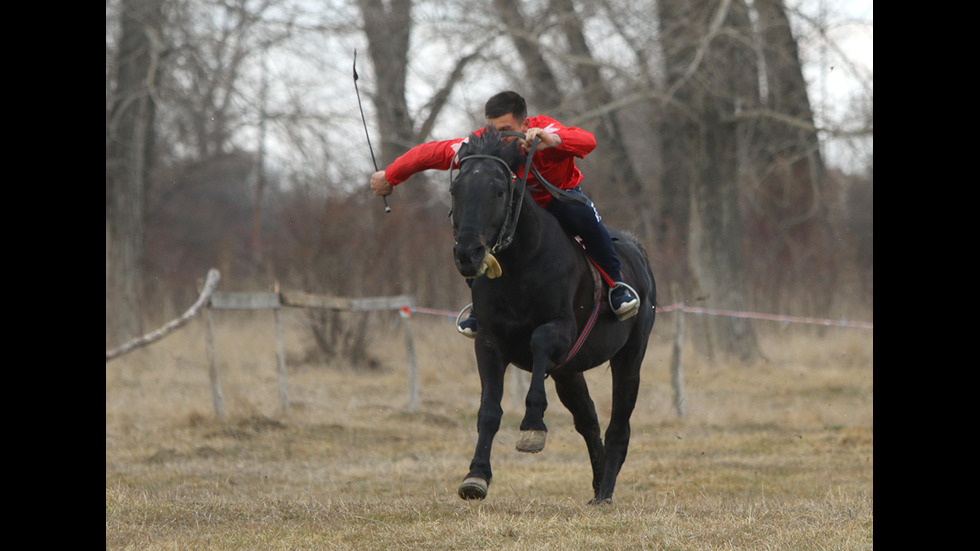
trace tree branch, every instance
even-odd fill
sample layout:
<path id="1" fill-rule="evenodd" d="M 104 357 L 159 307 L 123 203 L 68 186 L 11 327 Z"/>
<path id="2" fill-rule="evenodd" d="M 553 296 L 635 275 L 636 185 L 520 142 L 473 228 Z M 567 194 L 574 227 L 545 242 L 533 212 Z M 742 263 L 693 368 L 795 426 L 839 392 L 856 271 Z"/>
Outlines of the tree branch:
<path id="1" fill-rule="evenodd" d="M 204 287 L 198 299 L 184 314 L 155 331 L 132 340 L 117 348 L 106 353 L 106 362 L 116 357 L 126 353 L 134 349 L 159 340 L 172 331 L 186 324 L 208 301 L 220 279 L 220 275 L 217 269 L 210 269 Z"/>

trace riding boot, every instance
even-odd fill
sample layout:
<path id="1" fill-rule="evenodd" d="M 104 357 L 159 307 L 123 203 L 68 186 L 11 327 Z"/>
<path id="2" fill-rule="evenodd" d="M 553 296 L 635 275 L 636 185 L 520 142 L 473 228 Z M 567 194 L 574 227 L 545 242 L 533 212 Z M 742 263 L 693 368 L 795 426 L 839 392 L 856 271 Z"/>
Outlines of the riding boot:
<path id="1" fill-rule="evenodd" d="M 618 280 L 609 294 L 610 305 L 614 313 L 618 316 L 620 320 L 625 320 L 635 315 L 639 309 L 639 300 L 634 295 L 632 291 L 626 284 Z"/>
<path id="2" fill-rule="evenodd" d="M 639 300 L 632 289 L 622 281 L 621 266 L 611 238 L 594 206 L 590 202 L 587 206 L 564 203 L 553 199 L 545 208 L 554 215 L 568 234 L 573 236 L 578 235 L 587 253 L 616 284 L 609 291 L 609 304 L 621 321 L 635 315 L 639 308 Z M 580 193 L 578 187 L 567 191 Z"/>
<path id="3" fill-rule="evenodd" d="M 468 338 L 475 339 L 477 328 L 477 320 L 472 302 L 461 310 L 457 317 L 457 331 Z M 473 279 L 467 277 L 466 282 L 471 289 L 473 284 Z M 469 315 L 466 319 L 462 319 L 467 310 L 469 310 Z"/>
<path id="4" fill-rule="evenodd" d="M 461 310 L 457 318 L 457 331 L 468 338 L 475 339 L 478 325 L 472 303 Z M 469 309 L 469 316 L 465 319 L 460 320 L 466 312 Z"/>

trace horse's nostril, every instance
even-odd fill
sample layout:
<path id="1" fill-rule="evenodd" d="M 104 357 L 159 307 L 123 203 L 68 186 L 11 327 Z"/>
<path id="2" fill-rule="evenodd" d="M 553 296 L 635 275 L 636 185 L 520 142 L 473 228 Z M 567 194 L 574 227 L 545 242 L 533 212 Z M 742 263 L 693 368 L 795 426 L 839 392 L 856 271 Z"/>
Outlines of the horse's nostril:
<path id="1" fill-rule="evenodd" d="M 465 247 L 456 247 L 456 257 L 461 263 L 468 264 L 474 264 L 483 260 L 483 247 L 477 246 L 467 246 Z"/>
<path id="2" fill-rule="evenodd" d="M 469 242 L 463 244 L 458 243 L 454 249 L 454 255 L 457 268 L 464 277 L 472 277 L 479 274 L 485 257 L 486 249 L 482 244 Z"/>

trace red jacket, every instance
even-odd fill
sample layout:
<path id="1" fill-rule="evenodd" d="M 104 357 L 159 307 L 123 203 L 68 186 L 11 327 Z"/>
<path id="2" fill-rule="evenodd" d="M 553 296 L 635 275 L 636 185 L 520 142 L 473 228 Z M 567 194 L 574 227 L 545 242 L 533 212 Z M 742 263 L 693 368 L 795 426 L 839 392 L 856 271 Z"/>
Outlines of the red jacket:
<path id="1" fill-rule="evenodd" d="M 557 134 L 561 139 L 561 144 L 557 147 L 535 151 L 533 161 L 541 176 L 550 183 L 562 189 L 569 189 L 578 186 L 584 177 L 573 161 L 575 157 L 583 158 L 597 146 L 594 136 L 587 131 L 576 127 L 566 127 L 559 122 L 547 116 L 535 116 L 527 118 L 528 128 L 542 128 L 553 134 Z M 394 186 L 403 182 L 416 173 L 430 169 L 449 170 L 461 145 L 469 138 L 457 139 L 424 143 L 414 147 L 391 163 L 385 170 L 385 176 L 389 184 Z M 532 173 L 527 177 L 527 184 L 536 202 L 542 206 L 548 205 L 552 198 L 543 187 L 539 184 Z M 522 178 L 524 169 L 522 165 L 517 174 L 518 178 Z"/>

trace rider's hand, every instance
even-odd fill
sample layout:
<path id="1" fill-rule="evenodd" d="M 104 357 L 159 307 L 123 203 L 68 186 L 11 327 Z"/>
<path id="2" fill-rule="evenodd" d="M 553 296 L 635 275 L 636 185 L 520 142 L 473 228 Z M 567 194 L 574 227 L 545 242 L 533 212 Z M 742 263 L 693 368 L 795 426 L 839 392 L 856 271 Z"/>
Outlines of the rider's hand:
<path id="1" fill-rule="evenodd" d="M 383 196 L 391 195 L 393 187 L 388 182 L 385 176 L 385 172 L 382 170 L 372 174 L 370 181 L 370 187 L 376 195 Z"/>
<path id="2" fill-rule="evenodd" d="M 562 142 L 561 138 L 556 134 L 550 133 L 542 128 L 529 128 L 525 134 L 525 138 L 522 142 L 523 148 L 527 153 L 530 149 L 535 137 L 539 138 L 537 149 L 540 150 L 559 146 Z"/>

